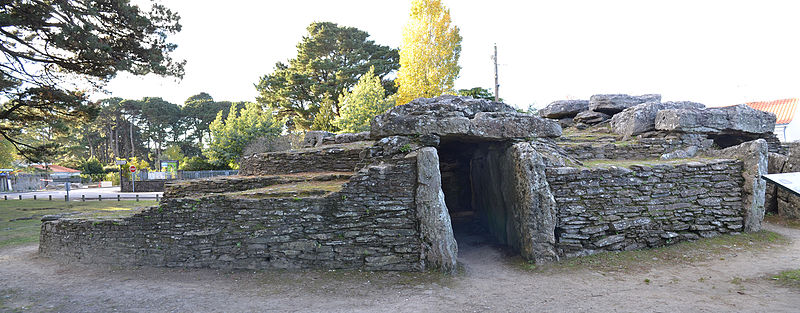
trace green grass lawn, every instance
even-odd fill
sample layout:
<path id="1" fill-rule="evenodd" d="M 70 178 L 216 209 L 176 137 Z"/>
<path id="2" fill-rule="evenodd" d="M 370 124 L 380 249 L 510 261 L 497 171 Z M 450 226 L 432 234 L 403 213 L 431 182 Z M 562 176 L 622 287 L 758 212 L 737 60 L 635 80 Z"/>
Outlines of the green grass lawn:
<path id="1" fill-rule="evenodd" d="M 45 215 L 60 214 L 73 217 L 111 218 L 131 215 L 145 207 L 156 205 L 156 201 L 101 201 L 89 201 L 83 202 L 73 201 L 69 202 L 61 201 L 33 200 L 0 200 L 0 248 L 34 242 L 38 241 L 41 223 L 40 218 Z"/>

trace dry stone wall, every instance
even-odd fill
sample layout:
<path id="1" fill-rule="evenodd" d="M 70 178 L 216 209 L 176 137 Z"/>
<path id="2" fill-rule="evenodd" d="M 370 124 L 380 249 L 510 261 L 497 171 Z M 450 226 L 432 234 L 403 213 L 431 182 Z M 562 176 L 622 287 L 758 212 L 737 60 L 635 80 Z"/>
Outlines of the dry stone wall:
<path id="1" fill-rule="evenodd" d="M 328 145 L 316 148 L 309 148 L 279 152 L 262 153 L 244 157 L 240 169 L 240 175 L 245 176 L 268 175 L 285 174 L 307 172 L 325 172 L 330 171 L 351 172 L 361 167 L 361 152 L 372 144 L 371 141 Z"/>
<path id="2" fill-rule="evenodd" d="M 161 205 L 121 220 L 96 221 L 63 219 L 44 223 L 40 241 L 40 254 L 62 260 L 127 265 L 265 269 L 275 268 L 355 268 L 370 270 L 394 270 L 415 271 L 422 270 L 420 239 L 415 203 L 416 158 L 412 156 L 364 168 L 345 185 L 342 190 L 320 198 L 282 198 L 246 199 L 223 195 L 208 196 L 197 199 L 181 198 L 164 200 Z"/>
<path id="3" fill-rule="evenodd" d="M 629 168 L 618 167 L 602 168 L 577 168 L 569 167 L 551 168 L 547 170 L 547 178 L 558 208 L 558 220 L 556 228 L 557 244 L 560 253 L 566 256 L 584 255 L 604 251 L 628 250 L 659 246 L 674 242 L 743 231 L 744 226 L 742 162 L 737 160 L 720 159 L 674 164 L 634 165 Z"/>
<path id="4" fill-rule="evenodd" d="M 560 145 L 569 155 L 581 160 L 606 159 L 639 160 L 650 159 L 658 159 L 664 154 L 680 149 L 685 146 L 684 142 L 677 138 L 644 138 L 642 139 L 629 141 L 624 144 L 616 143 L 565 143 Z"/>

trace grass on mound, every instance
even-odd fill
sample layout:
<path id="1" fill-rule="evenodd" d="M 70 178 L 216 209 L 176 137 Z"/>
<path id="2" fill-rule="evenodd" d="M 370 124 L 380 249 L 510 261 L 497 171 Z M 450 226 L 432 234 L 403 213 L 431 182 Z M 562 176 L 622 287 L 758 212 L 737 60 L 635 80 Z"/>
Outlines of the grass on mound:
<path id="1" fill-rule="evenodd" d="M 528 270 L 538 272 L 560 272 L 584 269 L 593 271 L 610 272 L 638 272 L 647 270 L 657 265 L 670 264 L 683 264 L 714 260 L 721 260 L 744 252 L 761 251 L 788 244 L 791 240 L 777 233 L 764 230 L 758 232 L 735 235 L 723 235 L 711 238 L 679 243 L 672 245 L 657 248 L 631 251 L 613 252 L 605 252 L 588 256 L 569 258 L 552 264 L 536 265 L 520 261 L 521 266 Z"/>
<path id="2" fill-rule="evenodd" d="M 88 201 L 84 202 L 74 201 L 69 202 L 25 199 L 27 200 L 0 200 L 0 249 L 7 247 L 34 242 L 38 242 L 42 216 L 47 215 L 60 214 L 71 217 L 104 218 L 110 218 L 127 216 L 137 212 L 140 208 L 156 205 L 156 201 Z"/>

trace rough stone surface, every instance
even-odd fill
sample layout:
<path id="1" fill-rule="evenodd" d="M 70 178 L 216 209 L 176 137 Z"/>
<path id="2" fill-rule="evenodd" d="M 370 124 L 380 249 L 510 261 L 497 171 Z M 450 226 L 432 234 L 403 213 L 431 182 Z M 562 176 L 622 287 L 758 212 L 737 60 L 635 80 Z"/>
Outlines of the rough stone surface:
<path id="1" fill-rule="evenodd" d="M 500 140 L 518 138 L 541 137 L 557 137 L 561 135 L 561 128 L 557 122 L 518 112 L 510 106 L 502 103 L 476 99 L 469 97 L 443 96 L 435 98 L 421 98 L 414 100 L 407 104 L 394 107 L 384 114 L 375 117 L 371 124 L 371 134 L 373 138 L 380 138 L 397 135 L 406 136 L 435 135 L 442 136 L 491 140 Z"/>
<path id="2" fill-rule="evenodd" d="M 416 194 L 416 202 L 422 246 L 422 258 L 426 263 L 426 268 L 434 268 L 449 273 L 454 272 L 457 268 L 458 247 L 454 237 L 450 216 L 446 205 L 442 188 L 441 174 L 439 170 L 439 159 L 436 148 L 426 147 L 417 151 L 417 170 L 418 176 Z"/>
<path id="3" fill-rule="evenodd" d="M 318 147 L 323 145 L 328 138 L 333 138 L 337 135 L 331 132 L 323 131 L 310 131 L 306 133 L 303 142 L 303 147 Z"/>
<path id="4" fill-rule="evenodd" d="M 658 111 L 655 126 L 657 130 L 678 132 L 716 134 L 762 134 L 771 133 L 774 129 L 776 118 L 774 114 L 754 109 L 746 105 L 737 105 L 728 107 L 699 109 L 667 109 Z"/>
<path id="5" fill-rule="evenodd" d="M 346 180 L 352 177 L 353 173 L 335 172 L 324 173 L 307 174 L 256 176 L 223 176 L 210 178 L 181 181 L 171 181 L 166 184 L 163 196 L 166 198 L 177 198 L 198 197 L 206 195 L 243 191 L 271 186 L 275 185 L 308 182 L 321 182 L 337 180 Z"/>
<path id="6" fill-rule="evenodd" d="M 593 111 L 602 112 L 611 115 L 618 113 L 630 107 L 647 102 L 661 102 L 661 95 L 657 94 L 649 94 L 638 96 L 633 96 L 625 94 L 601 94 L 599 95 L 593 95 L 589 101 L 589 109 Z"/>
<path id="7" fill-rule="evenodd" d="M 589 110 L 589 100 L 558 100 L 549 104 L 545 107 L 539 110 L 538 113 L 541 117 L 547 118 L 558 119 L 575 117 L 578 113 Z"/>
<path id="8" fill-rule="evenodd" d="M 696 146 L 706 150 L 714 143 L 704 137 L 682 137 L 672 136 L 670 137 L 661 137 L 633 139 L 621 143 L 597 143 L 591 142 L 569 143 L 561 144 L 561 148 L 569 155 L 581 160 L 606 159 L 635 160 L 658 159 L 663 155 L 692 146 Z"/>
<path id="9" fill-rule="evenodd" d="M 555 250 L 555 204 L 544 176 L 545 161 L 531 143 L 524 142 L 511 145 L 499 145 L 484 147 L 475 152 L 470 163 L 470 175 L 472 179 L 473 205 L 487 222 L 489 231 L 500 243 L 508 245 L 525 259 L 541 263 L 557 260 L 558 256 Z"/>
<path id="10" fill-rule="evenodd" d="M 609 115 L 601 112 L 591 111 L 584 111 L 579 113 L 573 118 L 574 122 L 579 123 L 590 125 L 594 125 L 610 119 L 612 117 Z"/>
<path id="11" fill-rule="evenodd" d="M 671 163 L 651 165 L 634 165 L 629 167 L 587 168 L 564 167 L 547 169 L 547 178 L 558 208 L 557 243 L 559 253 L 567 257 L 592 254 L 603 251 L 617 251 L 653 247 L 720 234 L 741 232 L 744 226 L 742 162 L 738 160 L 718 159 L 699 162 Z"/>
<path id="12" fill-rule="evenodd" d="M 373 142 L 353 142 L 355 143 L 326 145 L 318 147 L 276 152 L 263 153 L 243 157 L 240 168 L 240 175 L 245 176 L 287 174 L 305 172 L 326 172 L 330 171 L 347 172 L 354 172 L 362 160 L 361 153 L 370 146 Z"/>
<path id="13" fill-rule="evenodd" d="M 512 210 L 514 218 L 517 222 L 518 232 L 521 236 L 520 240 L 522 256 L 529 260 L 533 260 L 537 263 L 543 263 L 558 260 L 558 256 L 555 245 L 556 204 L 545 174 L 545 162 L 540 153 L 529 143 L 518 143 L 511 146 L 506 163 L 513 165 L 514 180 L 512 186 L 508 186 L 515 196 Z"/>
<path id="14" fill-rule="evenodd" d="M 689 147 L 682 149 L 677 150 L 667 153 L 661 155 L 660 158 L 662 160 L 669 160 L 676 159 L 689 158 L 693 157 L 698 153 L 699 149 L 697 146 L 689 146 Z"/>
<path id="15" fill-rule="evenodd" d="M 761 230 L 761 225 L 765 212 L 765 205 L 766 183 L 762 176 L 768 173 L 768 149 L 767 142 L 763 139 L 753 140 L 739 145 L 716 151 L 709 151 L 709 155 L 716 157 L 735 158 L 742 160 L 743 164 L 743 170 L 741 174 L 744 178 L 743 193 L 743 202 L 745 213 L 745 218 L 744 231 L 753 232 Z"/>
<path id="16" fill-rule="evenodd" d="M 686 101 L 673 102 L 648 102 L 636 105 L 632 107 L 628 108 L 613 116 L 610 123 L 612 129 L 615 133 L 627 136 L 637 135 L 645 132 L 655 130 L 655 124 L 657 112 L 666 109 L 700 109 L 705 107 L 703 104 L 694 102 Z"/>
<path id="17" fill-rule="evenodd" d="M 361 132 L 357 133 L 347 133 L 339 134 L 335 135 L 334 139 L 334 143 L 339 144 L 349 143 L 363 141 L 368 141 L 370 138 L 370 132 Z"/>

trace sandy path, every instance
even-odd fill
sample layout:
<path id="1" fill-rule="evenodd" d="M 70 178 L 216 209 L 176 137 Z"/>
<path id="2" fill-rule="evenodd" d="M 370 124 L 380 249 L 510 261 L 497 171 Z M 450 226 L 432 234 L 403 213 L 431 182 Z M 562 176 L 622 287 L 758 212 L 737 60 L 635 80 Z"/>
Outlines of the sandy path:
<path id="1" fill-rule="evenodd" d="M 0 251 L 0 311 L 15 308 L 33 311 L 84 312 L 88 311 L 155 312 L 239 312 L 248 311 L 305 312 L 309 311 L 332 312 L 388 311 L 405 312 L 647 312 L 800 312 L 800 291 L 777 286 L 763 277 L 783 270 L 800 268 L 800 231 L 768 225 L 768 229 L 789 236 L 793 242 L 788 246 L 757 253 L 745 252 L 720 260 L 691 264 L 673 264 L 657 266 L 646 272 L 624 273 L 603 273 L 584 271 L 565 273 L 531 273 L 510 264 L 503 252 L 488 245 L 464 241 L 460 261 L 465 265 L 465 273 L 454 278 L 433 274 L 334 272 L 257 272 L 148 268 L 120 269 L 106 266 L 64 265 L 37 256 L 35 245 L 21 247 Z"/>

